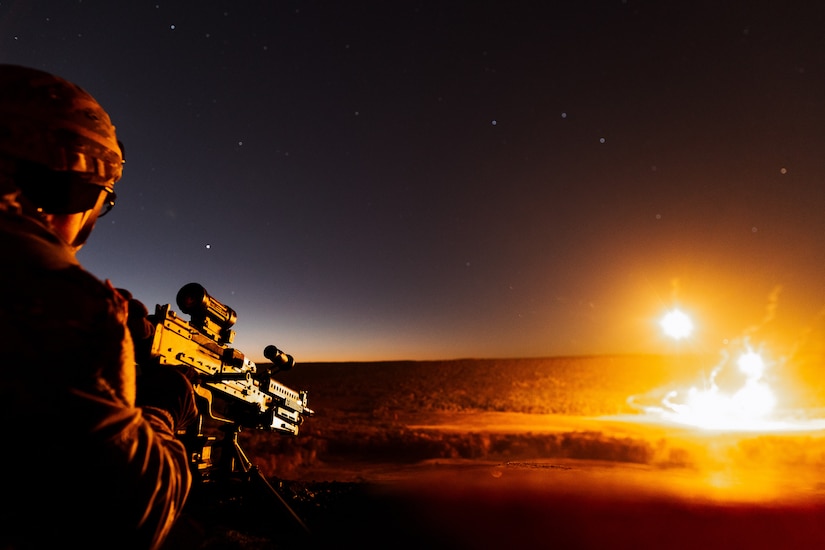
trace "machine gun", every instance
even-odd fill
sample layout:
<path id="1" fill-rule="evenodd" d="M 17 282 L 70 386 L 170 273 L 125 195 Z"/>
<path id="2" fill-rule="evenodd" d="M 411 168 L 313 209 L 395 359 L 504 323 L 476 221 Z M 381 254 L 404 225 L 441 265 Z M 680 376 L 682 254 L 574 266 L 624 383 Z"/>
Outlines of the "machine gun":
<path id="1" fill-rule="evenodd" d="M 199 419 L 186 431 L 178 434 L 189 452 L 191 468 L 195 477 L 192 500 L 220 505 L 230 502 L 238 503 L 249 498 L 249 493 L 270 495 L 304 531 L 309 532 L 303 522 L 255 465 L 251 463 L 238 442 L 238 433 L 244 428 L 270 431 L 289 436 L 296 436 L 305 418 L 313 415 L 314 411 L 307 406 L 307 392 L 292 390 L 272 378 L 277 373 L 291 369 L 295 363 L 293 357 L 270 345 L 265 348 L 264 356 L 271 361 L 271 365 L 256 364 L 230 346 L 236 333 L 231 329 L 237 318 L 235 311 L 210 296 L 199 283 L 189 283 L 179 290 L 175 300 L 181 311 L 190 316 L 190 321 L 183 320 L 169 305 L 157 305 L 154 315 L 148 318 L 156 325 L 150 355 L 152 365 L 165 365 L 181 369 L 194 384 Z"/>

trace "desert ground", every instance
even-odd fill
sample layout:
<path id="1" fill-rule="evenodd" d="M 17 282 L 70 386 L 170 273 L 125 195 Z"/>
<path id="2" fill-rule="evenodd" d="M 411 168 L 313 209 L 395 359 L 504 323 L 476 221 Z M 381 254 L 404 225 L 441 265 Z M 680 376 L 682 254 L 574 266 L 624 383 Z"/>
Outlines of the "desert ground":
<path id="1" fill-rule="evenodd" d="M 639 408 L 638 403 L 656 403 L 669 389 L 688 386 L 701 377 L 705 358 L 644 356 L 541 358 L 537 359 L 301 364 L 278 378 L 291 388 L 309 390 L 309 406 L 316 411 L 295 438 L 259 431 L 243 431 L 239 438 L 242 448 L 275 489 L 265 498 L 233 507 L 191 508 L 167 546 L 171 548 L 329 548 L 333 547 L 467 549 L 500 548 L 810 548 L 825 547 L 825 424 L 820 420 L 822 391 L 810 371 L 784 372 L 785 379 L 772 379 L 787 426 L 761 429 L 708 429 L 686 425 Z"/>

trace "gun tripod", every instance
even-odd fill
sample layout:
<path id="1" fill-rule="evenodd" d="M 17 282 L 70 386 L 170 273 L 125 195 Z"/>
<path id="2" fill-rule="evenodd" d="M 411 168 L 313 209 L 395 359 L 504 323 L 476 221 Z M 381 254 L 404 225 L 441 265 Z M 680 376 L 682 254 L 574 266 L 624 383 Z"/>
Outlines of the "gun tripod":
<path id="1" fill-rule="evenodd" d="M 218 513 L 225 517 L 225 508 L 234 507 L 245 520 L 254 520 L 254 516 L 264 511 L 258 504 L 276 505 L 281 513 L 285 513 L 291 521 L 292 526 L 298 528 L 305 536 L 311 533 L 302 520 L 256 465 L 250 461 L 238 442 L 238 437 L 241 427 L 235 424 L 226 424 L 219 427 L 223 434 L 222 438 L 207 437 L 199 433 L 197 437 L 201 451 L 193 462 L 193 472 L 196 477 L 190 499 L 202 507 L 219 508 Z M 261 518 L 263 527 L 271 525 L 271 518 L 266 514 Z M 217 462 L 212 462 L 213 451 L 217 451 Z"/>

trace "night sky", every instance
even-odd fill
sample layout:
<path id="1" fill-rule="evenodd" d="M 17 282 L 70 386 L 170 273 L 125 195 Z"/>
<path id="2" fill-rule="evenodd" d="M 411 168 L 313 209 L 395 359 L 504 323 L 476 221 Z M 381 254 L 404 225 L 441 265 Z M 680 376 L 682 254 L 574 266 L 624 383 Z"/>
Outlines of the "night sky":
<path id="1" fill-rule="evenodd" d="M 329 361 L 514 357 L 681 351 L 712 352 L 745 337 L 779 355 L 789 355 L 825 325 L 825 105 L 825 5 L 817 2 L 587 1 L 421 1 L 361 2 L 29 0 L 0 2 L 0 62 L 33 66 L 68 78 L 90 91 L 111 114 L 128 154 L 116 209 L 101 221 L 79 259 L 91 272 L 129 290 L 149 306 L 172 303 L 180 286 L 195 281 L 238 313 L 235 347 L 258 361 L 265 345 L 274 344 L 301 361 Z M 677 305 L 693 316 L 697 330 L 688 342 L 674 343 L 663 336 L 657 322 L 666 310 Z"/>

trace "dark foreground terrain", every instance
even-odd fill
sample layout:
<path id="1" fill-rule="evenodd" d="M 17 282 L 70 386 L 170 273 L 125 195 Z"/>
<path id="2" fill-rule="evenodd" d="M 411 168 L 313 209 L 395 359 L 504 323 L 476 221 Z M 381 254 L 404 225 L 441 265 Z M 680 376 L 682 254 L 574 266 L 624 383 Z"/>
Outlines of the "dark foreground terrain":
<path id="1" fill-rule="evenodd" d="M 262 432 L 242 432 L 238 441 L 273 489 L 258 478 L 202 488 L 210 493 L 196 493 L 168 548 L 240 549 L 360 547 L 369 548 L 577 548 L 721 548 L 825 547 L 825 444 L 819 430 L 788 434 L 747 434 L 705 433 L 650 421 L 629 403 L 630 396 L 652 396 L 671 386 L 692 382 L 697 370 L 691 362 L 657 357 L 594 357 L 576 358 L 299 365 L 280 379 L 293 389 L 307 389 L 316 415 L 307 421 L 295 439 Z M 783 390 L 795 405 L 814 410 L 818 390 L 788 387 Z"/>

